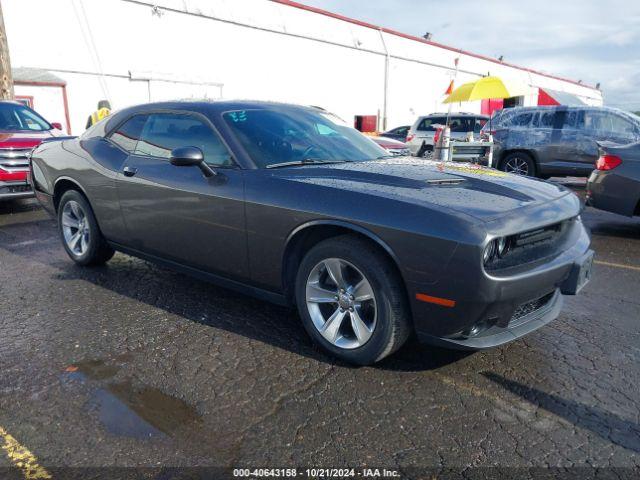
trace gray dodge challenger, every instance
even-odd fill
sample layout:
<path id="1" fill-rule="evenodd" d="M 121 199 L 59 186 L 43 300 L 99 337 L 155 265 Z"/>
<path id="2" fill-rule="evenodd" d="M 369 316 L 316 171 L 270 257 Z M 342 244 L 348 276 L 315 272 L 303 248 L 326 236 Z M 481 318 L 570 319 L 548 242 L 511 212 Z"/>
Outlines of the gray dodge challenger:
<path id="1" fill-rule="evenodd" d="M 525 335 L 559 316 L 564 295 L 575 295 L 589 280 L 593 256 L 588 234 L 580 218 L 581 206 L 577 196 L 563 187 L 482 167 L 433 162 L 416 158 L 394 157 L 333 115 L 315 108 L 273 103 L 220 101 L 216 102 L 169 102 L 130 107 L 114 114 L 76 138 L 44 143 L 32 152 L 30 180 L 40 202 L 58 221 L 62 244 L 73 261 L 81 265 L 104 264 L 117 250 L 271 301 L 297 307 L 304 326 L 314 341 L 336 357 L 356 364 L 371 364 L 398 350 L 412 333 L 423 342 L 463 349 L 480 349 L 500 345 Z"/>

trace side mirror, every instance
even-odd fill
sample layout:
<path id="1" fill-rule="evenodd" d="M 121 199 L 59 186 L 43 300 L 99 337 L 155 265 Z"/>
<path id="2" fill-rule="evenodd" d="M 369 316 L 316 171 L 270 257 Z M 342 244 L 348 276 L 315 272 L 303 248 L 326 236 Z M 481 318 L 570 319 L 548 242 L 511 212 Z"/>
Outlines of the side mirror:
<path id="1" fill-rule="evenodd" d="M 198 166 L 206 178 L 216 175 L 215 171 L 204 162 L 204 154 L 200 148 L 192 146 L 185 147 L 180 147 L 172 150 L 170 158 L 170 163 L 175 166 Z"/>
<path id="2" fill-rule="evenodd" d="M 62 123 L 57 122 L 52 122 L 51 125 L 54 129 L 60 130 L 64 129 L 63 128 L 61 124 Z"/>

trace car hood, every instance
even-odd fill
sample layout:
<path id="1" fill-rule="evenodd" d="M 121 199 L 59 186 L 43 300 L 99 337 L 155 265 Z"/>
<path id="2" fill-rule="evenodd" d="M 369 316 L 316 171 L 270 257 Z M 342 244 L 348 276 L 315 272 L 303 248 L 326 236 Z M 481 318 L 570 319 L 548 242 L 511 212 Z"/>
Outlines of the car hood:
<path id="1" fill-rule="evenodd" d="M 573 193 L 564 187 L 547 182 L 505 173 L 494 169 L 461 163 L 418 160 L 412 157 L 401 157 L 387 160 L 315 165 L 274 170 L 273 173 L 284 179 L 381 197 L 386 197 L 392 200 L 427 206 L 439 206 L 457 211 L 484 221 L 491 221 L 519 209 L 550 202 Z"/>
<path id="2" fill-rule="evenodd" d="M 20 149 L 31 148 L 40 144 L 44 139 L 53 137 L 55 135 L 50 131 L 27 132 L 0 131 L 0 148 L 9 148 Z"/>

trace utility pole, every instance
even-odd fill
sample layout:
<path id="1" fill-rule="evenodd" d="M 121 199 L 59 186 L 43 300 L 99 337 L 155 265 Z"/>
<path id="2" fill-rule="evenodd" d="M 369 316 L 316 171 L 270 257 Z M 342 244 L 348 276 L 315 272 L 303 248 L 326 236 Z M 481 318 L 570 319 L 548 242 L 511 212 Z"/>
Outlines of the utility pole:
<path id="1" fill-rule="evenodd" d="M 7 99 L 11 100 L 14 99 L 14 89 L 10 58 L 7 38 L 5 28 L 1 2 L 0 4 L 0 99 Z"/>

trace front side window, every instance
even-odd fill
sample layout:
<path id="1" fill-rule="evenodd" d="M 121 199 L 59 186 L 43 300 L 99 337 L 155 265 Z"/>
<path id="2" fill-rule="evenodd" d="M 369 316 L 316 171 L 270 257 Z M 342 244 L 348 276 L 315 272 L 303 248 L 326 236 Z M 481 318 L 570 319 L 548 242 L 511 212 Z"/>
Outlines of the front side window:
<path id="1" fill-rule="evenodd" d="M 181 147 L 194 146 L 201 149 L 206 163 L 217 166 L 233 166 L 231 155 L 216 133 L 202 120 L 191 114 L 173 113 L 158 113 L 149 115 L 142 131 L 141 137 L 135 148 L 135 155 L 150 156 L 169 159 L 173 149 Z"/>
<path id="2" fill-rule="evenodd" d="M 0 131 L 45 131 L 53 128 L 50 124 L 34 111 L 21 104 L 7 103 L 0 103 Z"/>
<path id="3" fill-rule="evenodd" d="M 634 126 L 632 122 L 626 119 L 621 116 L 614 114 L 610 114 L 611 124 L 611 132 L 624 137 L 630 137 L 635 135 L 635 130 Z"/>
<path id="4" fill-rule="evenodd" d="M 474 131 L 474 123 L 473 123 L 475 119 L 470 117 L 469 118 L 465 117 L 452 117 L 450 120 L 449 125 L 452 132 L 464 133 Z"/>
<path id="5" fill-rule="evenodd" d="M 435 125 L 446 125 L 446 117 L 430 117 L 422 120 L 418 126 L 417 131 L 435 131 L 436 129 Z"/>
<path id="6" fill-rule="evenodd" d="M 136 149 L 137 144 L 140 139 L 144 126 L 149 115 L 135 115 L 122 124 L 109 136 L 110 140 L 129 153 L 134 153 Z"/>
<path id="7" fill-rule="evenodd" d="M 337 117 L 325 112 L 293 108 L 274 108 L 272 109 L 252 109 L 227 112 L 223 114 L 223 119 L 257 166 L 264 167 L 290 162 L 334 162 L 371 160 L 387 156 L 387 152 L 353 128 L 347 125 Z"/>

